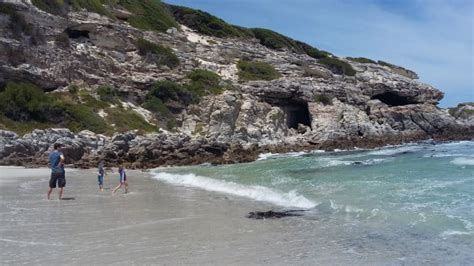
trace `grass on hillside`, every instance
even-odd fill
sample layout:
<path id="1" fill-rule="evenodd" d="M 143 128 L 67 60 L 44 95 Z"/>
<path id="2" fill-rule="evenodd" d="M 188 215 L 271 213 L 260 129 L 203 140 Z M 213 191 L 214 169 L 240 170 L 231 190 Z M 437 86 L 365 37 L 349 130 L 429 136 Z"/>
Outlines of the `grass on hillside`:
<path id="1" fill-rule="evenodd" d="M 252 61 L 240 60 L 237 65 L 239 71 L 238 75 L 239 75 L 240 80 L 246 81 L 253 80 L 268 80 L 266 81 L 277 79 L 281 77 L 281 74 L 271 65 L 267 63 L 263 62 Z"/>
<path id="2" fill-rule="evenodd" d="M 334 57 L 324 57 L 326 58 L 319 59 L 318 62 L 319 63 L 324 65 L 335 74 L 351 76 L 355 76 L 356 72 L 352 67 L 351 65 L 346 62 L 345 62 Z"/>
<path id="3" fill-rule="evenodd" d="M 107 113 L 107 121 L 115 125 L 116 131 L 123 132 L 136 129 L 145 131 L 146 132 L 155 132 L 159 130 L 159 128 L 155 126 L 148 123 L 144 118 L 134 111 L 130 109 L 118 108 L 110 108 L 104 111 Z"/>
<path id="4" fill-rule="evenodd" d="M 216 95 L 220 94 L 225 90 L 219 85 L 221 79 L 219 75 L 211 71 L 206 70 L 202 69 L 194 69 L 187 77 L 192 81 L 187 86 L 188 90 L 194 94 L 201 97 L 212 94 L 212 95 Z"/>
<path id="5" fill-rule="evenodd" d="M 373 60 L 367 58 L 361 57 L 347 57 L 347 59 L 355 62 L 364 63 L 368 63 L 377 64 L 377 62 Z"/>
<path id="6" fill-rule="evenodd" d="M 153 43 L 142 38 L 137 40 L 136 45 L 138 49 L 138 53 L 142 56 L 146 57 L 150 60 L 157 65 L 165 65 L 171 68 L 174 68 L 180 65 L 179 59 L 174 53 L 171 48 L 162 46 L 158 44 Z"/>
<path id="7" fill-rule="evenodd" d="M 231 25 L 225 22 L 225 21 L 206 12 L 186 7 L 172 5 L 168 5 L 168 7 L 175 19 L 180 23 L 203 34 L 213 36 L 224 38 L 225 37 L 252 37 L 252 32 L 244 28 Z"/>
<path id="8" fill-rule="evenodd" d="M 118 4 L 134 14 L 132 17 L 127 20 L 133 27 L 144 30 L 151 30 L 163 32 L 172 27 L 178 27 L 178 25 L 173 17 L 165 5 L 161 1 L 155 0 L 118 0 Z"/>
<path id="9" fill-rule="evenodd" d="M 23 15 L 16 11 L 16 10 L 13 4 L 7 3 L 0 3 L 0 14 L 4 14 L 9 16 L 10 17 L 9 21 L 7 25 L 5 25 L 13 34 L 15 38 L 19 38 L 22 34 L 30 35 L 33 31 L 33 27 L 28 23 L 26 21 Z"/>
<path id="10" fill-rule="evenodd" d="M 32 132 L 35 129 L 43 129 L 55 127 L 55 124 L 48 122 L 26 121 L 16 121 L 8 118 L 4 115 L 0 113 L 0 129 L 5 130 L 7 130 L 15 132 L 21 136 L 28 133 Z"/>
<path id="11" fill-rule="evenodd" d="M 36 86 L 26 83 L 8 83 L 4 91 L 0 92 L 0 128 L 14 131 L 20 134 L 30 132 L 36 128 L 61 127 L 66 127 L 76 132 L 86 129 L 98 133 L 112 134 L 117 129 L 123 131 L 135 129 L 139 129 L 147 132 L 158 131 L 157 127 L 150 124 L 141 116 L 131 109 L 119 108 L 113 108 L 105 101 L 96 99 L 84 90 L 78 90 L 74 93 L 55 92 L 47 94 Z M 105 119 L 98 115 L 98 110 L 104 110 L 108 115 Z M 116 124 L 115 129 L 109 124 Z"/>
<path id="12" fill-rule="evenodd" d="M 111 1 L 107 0 L 67 0 L 69 1 L 61 0 L 32 0 L 33 5 L 42 10 L 51 14 L 62 16 L 67 16 L 67 11 L 70 6 L 76 10 L 86 9 L 87 11 L 92 12 L 111 17 L 113 16 L 109 9 L 103 5 Z"/>

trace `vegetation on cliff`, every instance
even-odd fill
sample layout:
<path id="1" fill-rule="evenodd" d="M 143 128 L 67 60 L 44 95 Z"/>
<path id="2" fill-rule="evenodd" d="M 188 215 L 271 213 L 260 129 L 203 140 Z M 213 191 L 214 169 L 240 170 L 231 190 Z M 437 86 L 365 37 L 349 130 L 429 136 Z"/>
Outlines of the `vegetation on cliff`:
<path id="1" fill-rule="evenodd" d="M 356 72 L 349 63 L 343 61 L 337 58 L 333 57 L 327 57 L 319 59 L 318 63 L 325 65 L 325 66 L 335 74 L 351 76 L 355 76 Z"/>
<path id="2" fill-rule="evenodd" d="M 16 11 L 16 10 L 13 4 L 7 3 L 0 3 L 0 14 L 4 14 L 9 16 L 10 18 L 6 27 L 8 27 L 12 33 L 14 38 L 18 38 L 23 34 L 30 35 L 32 32 L 32 26 L 26 22 L 25 17 L 24 19 L 23 15 Z"/>
<path id="3" fill-rule="evenodd" d="M 119 0 L 118 4 L 134 14 L 126 20 L 134 27 L 144 30 L 150 30 L 159 31 L 163 32 L 172 27 L 178 27 L 178 25 L 173 17 L 164 4 L 157 0 Z"/>
<path id="4" fill-rule="evenodd" d="M 458 106 L 453 108 L 449 108 L 448 110 L 449 114 L 457 118 L 461 118 L 466 119 L 471 117 L 474 116 L 474 102 L 466 102 L 468 103 L 464 103 L 458 104 Z"/>
<path id="5" fill-rule="evenodd" d="M 224 89 L 220 85 L 220 81 L 221 79 L 219 75 L 211 71 L 206 70 L 202 69 L 194 69 L 187 77 L 192 81 L 186 86 L 191 92 L 199 97 L 212 94 L 212 95 L 216 95 L 222 93 Z"/>
<path id="6" fill-rule="evenodd" d="M 138 129 L 146 131 L 156 131 L 158 128 L 148 123 L 137 113 L 131 109 L 123 108 L 120 104 L 118 108 L 113 108 L 109 103 L 101 99 L 97 99 L 84 90 L 80 90 L 75 93 L 55 92 L 46 94 L 39 87 L 26 83 L 8 83 L 4 91 L 0 93 L 0 128 L 10 129 L 21 134 L 29 132 L 36 128 L 59 127 L 66 127 L 76 132 L 87 129 L 97 133 L 102 133 L 111 134 L 117 130 L 125 130 Z M 102 118 L 98 113 L 101 109 L 107 116 Z M 105 100 L 113 99 L 116 103 L 119 103 L 118 99 L 105 97 Z"/>
<path id="7" fill-rule="evenodd" d="M 107 9 L 104 5 L 111 1 L 105 0 L 71 0 L 67 1 L 61 0 L 32 0 L 32 2 L 35 6 L 44 11 L 56 15 L 63 16 L 67 15 L 67 12 L 70 7 L 74 8 L 76 10 L 86 9 L 87 11 L 96 13 L 112 17 L 113 16 L 109 9 Z"/>
<path id="8" fill-rule="evenodd" d="M 244 28 L 231 25 L 227 23 L 223 20 L 208 13 L 203 11 L 185 7 L 172 5 L 168 5 L 168 7 L 171 12 L 176 20 L 180 23 L 186 26 L 195 30 L 200 33 L 212 36 L 221 37 L 253 37 L 252 32 Z"/>
<path id="9" fill-rule="evenodd" d="M 347 59 L 354 62 L 363 63 L 368 63 L 377 64 L 377 62 L 373 60 L 363 57 L 347 57 Z"/>
<path id="10" fill-rule="evenodd" d="M 138 49 L 138 53 L 142 56 L 145 56 L 147 60 L 149 60 L 157 65 L 165 65 L 171 68 L 177 67 L 180 63 L 178 58 L 171 48 L 167 47 L 157 44 L 153 43 L 142 38 L 137 40 L 136 45 Z"/>
<path id="11" fill-rule="evenodd" d="M 281 74 L 271 65 L 267 63 L 263 62 L 254 61 L 240 60 L 237 65 L 239 71 L 238 75 L 239 75 L 240 80 L 244 81 L 255 80 L 272 80 L 280 78 Z"/>

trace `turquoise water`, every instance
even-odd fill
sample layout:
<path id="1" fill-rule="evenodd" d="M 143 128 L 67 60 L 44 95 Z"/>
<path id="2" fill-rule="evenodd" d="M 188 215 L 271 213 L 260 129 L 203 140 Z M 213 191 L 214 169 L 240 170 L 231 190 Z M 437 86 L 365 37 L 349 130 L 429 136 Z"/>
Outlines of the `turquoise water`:
<path id="1" fill-rule="evenodd" d="M 262 154 L 259 161 L 243 164 L 216 166 L 203 165 L 199 166 L 157 169 L 154 178 L 160 181 L 196 189 L 202 189 L 273 204 L 274 209 L 305 209 L 304 216 L 298 219 L 305 222 L 306 226 L 313 220 L 326 229 L 328 239 L 333 237 L 342 241 L 359 243 L 348 248 L 353 251 L 360 247 L 361 251 L 369 243 L 378 243 L 372 249 L 379 249 L 380 253 L 396 250 L 399 261 L 435 263 L 474 264 L 474 211 L 474 143 L 468 141 L 434 145 L 430 144 L 418 144 L 389 147 L 373 150 L 297 153 L 280 155 Z M 414 248 L 418 255 L 410 255 Z"/>

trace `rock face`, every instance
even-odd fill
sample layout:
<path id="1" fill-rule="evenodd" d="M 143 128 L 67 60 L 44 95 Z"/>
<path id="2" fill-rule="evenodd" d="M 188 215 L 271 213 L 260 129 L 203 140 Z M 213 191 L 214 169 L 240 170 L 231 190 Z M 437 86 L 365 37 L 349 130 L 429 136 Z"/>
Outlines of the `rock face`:
<path id="1" fill-rule="evenodd" d="M 94 89 L 99 85 L 111 85 L 132 102 L 144 98 L 153 82 L 166 79 L 181 82 L 192 69 L 201 68 L 216 72 L 234 88 L 221 94 L 203 97 L 198 104 L 191 105 L 174 115 L 178 124 L 175 133 L 159 133 L 144 135 L 128 132 L 108 137 L 85 130 L 75 134 L 66 129 L 36 130 L 21 137 L 12 132 L 0 131 L 0 164 L 46 163 L 48 150 L 54 142 L 66 143 L 65 153 L 70 162 L 80 166 L 94 166 L 100 158 L 112 163 L 121 158 L 136 167 L 150 167 L 169 164 L 228 163 L 254 160 L 260 151 L 280 152 L 316 148 L 330 149 L 337 148 L 369 147 L 427 139 L 474 139 L 474 121 L 471 116 L 451 114 L 435 106 L 444 94 L 434 87 L 416 81 L 416 73 L 397 66 L 358 62 L 342 59 L 356 70 L 355 76 L 336 75 L 309 55 L 295 53 L 285 50 L 272 50 L 262 45 L 256 40 L 219 38 L 201 35 L 185 27 L 169 29 L 166 33 L 137 30 L 124 21 L 131 15 L 126 10 L 116 9 L 118 20 L 87 12 L 69 12 L 67 19 L 49 14 L 36 8 L 28 1 L 13 1 L 15 7 L 35 29 L 43 41 L 33 41 L 33 37 L 25 34 L 15 37 L 8 27 L 0 27 L 0 86 L 10 81 L 28 81 L 48 90 L 62 89 L 69 84 L 77 84 Z M 172 48 L 180 60 L 180 66 L 174 69 L 155 65 L 139 55 L 135 43 L 139 37 Z M 239 81 L 236 64 L 239 58 L 262 61 L 271 64 L 282 74 L 282 78 L 271 81 Z M 0 22 L 8 23 L 10 16 L 0 12 Z M 65 34 L 67 43 L 60 43 L 57 36 Z"/>

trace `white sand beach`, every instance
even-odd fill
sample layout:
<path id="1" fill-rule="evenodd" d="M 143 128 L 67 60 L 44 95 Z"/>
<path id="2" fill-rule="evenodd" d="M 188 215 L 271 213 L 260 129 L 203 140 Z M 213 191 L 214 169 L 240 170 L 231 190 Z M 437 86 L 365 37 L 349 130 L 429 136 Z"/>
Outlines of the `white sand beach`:
<path id="1" fill-rule="evenodd" d="M 64 197 L 75 199 L 59 201 L 56 189 L 51 200 L 46 199 L 49 176 L 49 169 L 27 169 L 11 167 L 1 167 L 0 173 L 0 256 L 2 265 L 24 264 L 37 265 L 78 264 L 86 265 L 107 264 L 159 264 L 163 265 L 190 264 L 271 264 L 307 263 L 320 260 L 308 255 L 309 248 L 299 236 L 293 234 L 297 228 L 291 225 L 291 218 L 276 220 L 250 220 L 244 216 L 250 211 L 271 209 L 275 206 L 240 198 L 231 198 L 225 195 L 182 187 L 174 187 L 151 179 L 148 173 L 139 171 L 128 171 L 130 191 L 127 195 L 120 191 L 112 196 L 111 190 L 117 183 L 116 172 L 105 177 L 105 192 L 98 192 L 95 170 L 67 170 L 67 184 Z"/>
<path id="2" fill-rule="evenodd" d="M 352 227 L 347 227 L 342 231 L 328 224 L 325 215 L 309 217 L 288 217 L 280 219 L 254 220 L 245 217 L 248 212 L 283 208 L 264 202 L 182 186 L 174 186 L 152 179 L 150 173 L 139 171 L 128 171 L 130 191 L 127 195 L 120 191 L 112 195 L 111 190 L 118 183 L 117 173 L 109 173 L 105 180 L 105 192 L 98 192 L 95 170 L 67 169 L 67 185 L 64 197 L 75 199 L 59 201 L 55 190 L 51 201 L 46 199 L 49 176 L 49 169 L 28 169 L 9 167 L 1 167 L 0 172 L 0 265 L 16 265 L 20 264 L 37 265 L 88 265 L 109 264 L 128 265 L 132 264 L 177 265 L 188 264 L 211 265 L 314 265 L 355 264 L 399 262 L 400 253 L 389 249 L 381 253 L 372 251 L 378 243 L 378 239 L 364 240 L 350 238 Z"/>

